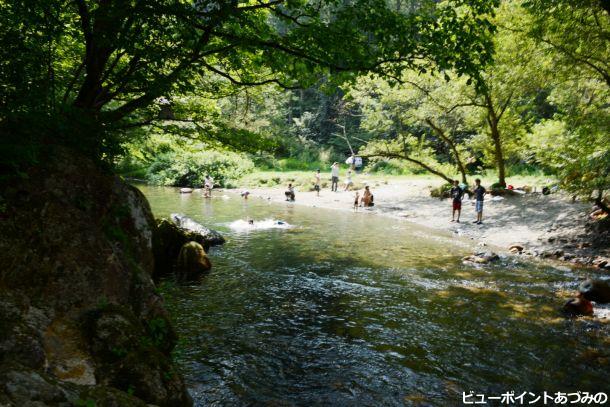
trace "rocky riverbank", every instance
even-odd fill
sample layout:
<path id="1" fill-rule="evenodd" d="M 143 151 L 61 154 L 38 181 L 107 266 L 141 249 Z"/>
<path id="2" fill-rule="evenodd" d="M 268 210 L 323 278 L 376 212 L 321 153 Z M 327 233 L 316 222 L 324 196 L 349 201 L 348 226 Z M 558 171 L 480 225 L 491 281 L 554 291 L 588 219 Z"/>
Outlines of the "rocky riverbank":
<path id="1" fill-rule="evenodd" d="M 67 150 L 56 149 L 36 168 L 1 189 L 0 240 L 0 405 L 21 406 L 29 405 L 168 406 L 187 406 L 192 404 L 183 379 L 170 358 L 176 340 L 176 335 L 152 279 L 153 268 L 152 235 L 155 223 L 147 201 L 139 191 L 99 168 L 96 164 Z"/>

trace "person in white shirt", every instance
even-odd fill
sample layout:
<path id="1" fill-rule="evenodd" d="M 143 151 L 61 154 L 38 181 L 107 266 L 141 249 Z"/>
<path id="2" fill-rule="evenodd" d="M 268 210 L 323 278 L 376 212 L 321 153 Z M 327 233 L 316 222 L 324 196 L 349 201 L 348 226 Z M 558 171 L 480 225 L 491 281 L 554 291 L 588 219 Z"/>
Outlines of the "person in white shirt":
<path id="1" fill-rule="evenodd" d="M 331 191 L 332 191 L 336 192 L 338 187 L 339 177 L 339 164 L 336 162 L 334 162 L 331 167 Z"/>
<path id="2" fill-rule="evenodd" d="M 352 170 L 348 170 L 345 183 L 345 191 L 349 191 L 349 189 L 353 186 L 353 182 L 351 177 L 352 175 Z"/>
<path id="3" fill-rule="evenodd" d="M 204 197 L 207 198 L 211 198 L 212 188 L 213 190 L 214 184 L 214 180 L 208 175 L 205 176 L 204 185 Z"/>

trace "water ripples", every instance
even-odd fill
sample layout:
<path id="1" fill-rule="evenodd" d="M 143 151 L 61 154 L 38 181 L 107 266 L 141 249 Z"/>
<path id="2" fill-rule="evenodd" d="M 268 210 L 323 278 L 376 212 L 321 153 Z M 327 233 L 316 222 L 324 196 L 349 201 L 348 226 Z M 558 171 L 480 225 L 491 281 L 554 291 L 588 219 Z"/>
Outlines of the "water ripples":
<path id="1" fill-rule="evenodd" d="M 199 287 L 179 287 L 169 283 L 162 287 L 169 309 L 181 338 L 174 355 L 184 372 L 197 405 L 331 405 L 346 406 L 459 405 L 462 391 L 495 392 L 514 391 L 599 391 L 606 387 L 607 368 L 610 358 L 609 325 L 591 320 L 566 320 L 557 313 L 565 294 L 577 286 L 573 270 L 507 258 L 494 265 L 478 268 L 462 264 L 461 258 L 472 249 L 472 244 L 449 235 L 435 234 L 400 220 L 270 204 L 253 200 L 228 199 L 206 202 L 196 199 L 184 200 L 163 190 L 154 190 L 148 195 L 157 216 L 180 210 L 204 224 L 220 229 L 228 239 L 227 245 L 210 251 L 214 268 Z M 295 227 L 289 230 L 272 229 L 243 234 L 228 228 L 232 221 L 247 219 L 282 219 Z"/>

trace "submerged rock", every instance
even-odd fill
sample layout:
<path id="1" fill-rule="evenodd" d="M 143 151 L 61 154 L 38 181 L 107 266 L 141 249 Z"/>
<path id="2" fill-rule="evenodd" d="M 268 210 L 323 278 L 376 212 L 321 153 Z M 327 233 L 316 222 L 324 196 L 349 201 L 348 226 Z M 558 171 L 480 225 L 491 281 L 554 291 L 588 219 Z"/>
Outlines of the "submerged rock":
<path id="1" fill-rule="evenodd" d="M 188 242 L 182 246 L 178 258 L 175 269 L 176 279 L 180 282 L 185 282 L 198 280 L 204 274 L 211 269 L 211 264 L 202 246 L 196 242 Z"/>
<path id="2" fill-rule="evenodd" d="M 587 280 L 580 285 L 579 290 L 583 297 L 588 300 L 593 301 L 597 303 L 610 303 L 610 285 L 609 281 L 603 280 Z"/>
<path id="3" fill-rule="evenodd" d="M 483 264 L 487 264 L 496 261 L 500 259 L 496 253 L 492 252 L 478 252 L 463 258 L 463 261 L 467 263 Z"/>
<path id="4" fill-rule="evenodd" d="M 54 148 L 51 154 L 41 158 L 41 165 L 28 171 L 28 177 L 3 184 L 4 216 L 0 218 L 0 405 L 76 405 L 85 401 L 101 406 L 134 406 L 152 404 L 163 406 L 187 406 L 192 404 L 183 380 L 175 370 L 170 355 L 175 343 L 175 335 L 151 277 L 153 269 L 152 234 L 155 224 L 147 201 L 140 191 L 101 169 L 93 162 L 69 150 Z"/>

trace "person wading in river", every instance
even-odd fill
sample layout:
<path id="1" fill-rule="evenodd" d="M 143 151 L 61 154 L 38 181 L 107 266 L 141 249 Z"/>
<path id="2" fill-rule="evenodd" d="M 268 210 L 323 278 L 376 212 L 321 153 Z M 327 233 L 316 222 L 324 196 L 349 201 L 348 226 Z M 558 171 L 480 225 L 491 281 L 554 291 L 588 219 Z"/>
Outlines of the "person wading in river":
<path id="1" fill-rule="evenodd" d="M 458 221 L 456 222 L 460 223 L 461 205 L 464 193 L 462 189 L 460 188 L 458 179 L 453 181 L 453 186 L 450 191 L 450 193 L 452 200 L 452 207 L 453 209 L 452 214 L 452 218 L 451 222 Z M 457 220 L 454 218 L 457 211 Z"/>
<path id="2" fill-rule="evenodd" d="M 334 162 L 331 167 L 331 191 L 332 191 L 336 192 L 338 187 L 339 177 L 339 166 L 337 162 Z"/>
<path id="3" fill-rule="evenodd" d="M 211 198 L 212 194 L 212 190 L 214 186 L 214 180 L 208 175 L 206 175 L 204 181 L 204 197 L 207 198 Z"/>
<path id="4" fill-rule="evenodd" d="M 374 206 L 374 204 L 373 199 L 374 199 L 373 195 L 370 191 L 368 184 L 365 188 L 361 201 L 363 207 L 370 207 Z"/>
<path id="5" fill-rule="evenodd" d="M 295 201 L 295 194 L 294 189 L 291 183 L 289 185 L 288 183 L 288 188 L 286 192 L 285 191 L 286 201 Z"/>

